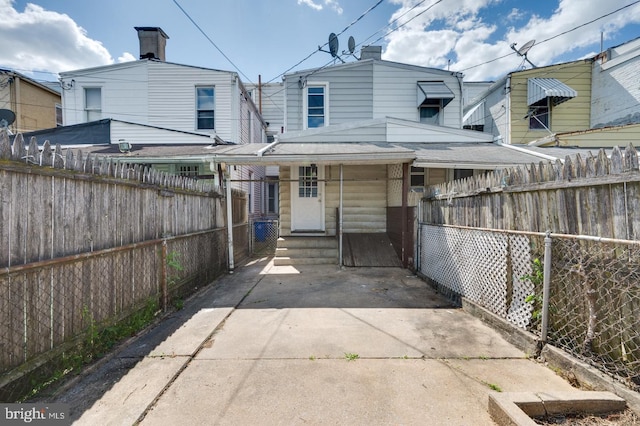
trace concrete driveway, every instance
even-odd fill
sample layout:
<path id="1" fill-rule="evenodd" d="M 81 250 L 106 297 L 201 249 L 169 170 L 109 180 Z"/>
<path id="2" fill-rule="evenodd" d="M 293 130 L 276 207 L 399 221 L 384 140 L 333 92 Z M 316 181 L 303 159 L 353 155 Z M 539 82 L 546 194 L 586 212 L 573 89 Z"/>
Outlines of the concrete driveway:
<path id="1" fill-rule="evenodd" d="M 72 404 L 71 416 L 79 424 L 123 425 L 139 422 L 143 425 L 348 424 L 361 425 L 493 425 L 487 409 L 488 394 L 498 391 L 560 391 L 573 389 L 568 383 L 543 366 L 531 360 L 478 319 L 453 306 L 410 272 L 399 268 L 361 268 L 340 270 L 336 267 L 276 267 L 263 258 L 221 279 L 187 303 L 185 308 L 115 355 L 102 369 L 122 365 L 121 374 L 112 375 L 101 381 L 88 375 L 58 401 Z M 83 391 L 95 396 L 82 400 Z M 92 374 L 98 379 L 99 369 Z"/>

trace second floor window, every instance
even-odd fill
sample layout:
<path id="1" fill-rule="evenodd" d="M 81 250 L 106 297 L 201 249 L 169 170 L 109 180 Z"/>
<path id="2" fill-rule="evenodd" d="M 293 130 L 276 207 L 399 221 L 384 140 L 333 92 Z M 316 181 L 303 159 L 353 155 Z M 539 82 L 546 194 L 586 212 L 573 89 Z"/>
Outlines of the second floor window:
<path id="1" fill-rule="evenodd" d="M 547 98 L 545 100 L 531 106 L 528 114 L 529 118 L 529 130 L 549 130 L 550 126 L 550 109 L 548 105 Z"/>
<path id="2" fill-rule="evenodd" d="M 425 99 L 425 101 L 421 104 L 419 109 L 420 117 L 420 122 L 426 124 L 439 125 L 440 123 L 441 99 Z"/>
<path id="3" fill-rule="evenodd" d="M 326 86 L 314 86 L 310 85 L 307 89 L 306 121 L 306 128 L 314 128 L 326 126 Z"/>
<path id="4" fill-rule="evenodd" d="M 59 127 L 63 125 L 63 116 L 62 105 L 60 104 L 55 104 L 55 113 L 56 123 L 56 127 Z"/>
<path id="5" fill-rule="evenodd" d="M 197 130 L 211 130 L 215 129 L 215 92 L 214 87 L 196 87 L 197 103 Z"/>
<path id="6" fill-rule="evenodd" d="M 86 121 L 93 121 L 102 119 L 101 100 L 101 88 L 84 88 L 85 98 L 85 103 Z"/>

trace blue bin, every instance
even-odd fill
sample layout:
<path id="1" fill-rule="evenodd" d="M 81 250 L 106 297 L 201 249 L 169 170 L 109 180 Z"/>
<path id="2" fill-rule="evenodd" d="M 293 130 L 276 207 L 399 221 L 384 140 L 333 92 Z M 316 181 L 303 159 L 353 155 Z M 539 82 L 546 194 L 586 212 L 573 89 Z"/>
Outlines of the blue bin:
<path id="1" fill-rule="evenodd" d="M 257 222 L 254 222 L 254 232 L 256 241 L 261 242 L 262 242 L 266 241 L 268 233 L 268 222 L 259 221 L 255 221 Z"/>

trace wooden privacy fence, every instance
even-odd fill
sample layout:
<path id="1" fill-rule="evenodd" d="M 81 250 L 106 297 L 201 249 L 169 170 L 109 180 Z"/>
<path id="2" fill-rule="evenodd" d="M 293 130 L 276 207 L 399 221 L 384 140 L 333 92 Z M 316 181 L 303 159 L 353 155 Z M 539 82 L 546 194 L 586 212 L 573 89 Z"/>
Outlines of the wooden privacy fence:
<path id="1" fill-rule="evenodd" d="M 139 166 L 112 162 L 107 159 L 66 152 L 63 158 L 59 145 L 53 151 L 46 141 L 41 150 L 33 137 L 27 148 L 19 134 L 10 145 L 6 131 L 0 133 L 0 401 L 12 401 L 29 392 L 53 373 L 68 370 L 68 354 L 96 330 L 107 330 L 142 310 L 151 302 L 162 309 L 212 281 L 227 269 L 228 259 L 225 198 L 220 195 L 216 186 L 206 182 L 170 175 Z M 234 217 L 239 218 L 234 227 L 236 256 L 245 256 L 248 252 L 246 220 L 236 210 L 246 208 L 245 194 L 239 191 L 232 191 Z"/>
<path id="2" fill-rule="evenodd" d="M 631 144 L 624 152 L 615 147 L 609 159 L 603 149 L 597 155 L 567 157 L 564 162 L 546 162 L 497 171 L 435 186 L 428 188 L 422 203 L 422 220 L 427 223 L 540 232 L 548 231 L 565 234 L 587 235 L 631 240 L 640 238 L 640 175 L 637 152 Z"/>
<path id="3" fill-rule="evenodd" d="M 43 160 L 52 155 L 46 142 L 41 153 L 33 140 L 28 150 L 21 155 L 13 154 L 23 151 L 20 134 L 15 139 L 12 152 L 5 132 L 0 137 L 0 160 L 20 159 L 20 161 L 0 161 L 0 267 L 22 264 L 156 239 L 169 235 L 177 235 L 223 227 L 225 222 L 225 201 L 211 185 L 196 180 L 173 176 L 134 165 L 114 164 L 107 159 L 100 159 L 89 156 L 83 160 L 81 152 L 74 157 L 68 150 L 64 162 L 54 164 Z M 49 163 L 49 167 L 34 166 L 32 162 Z"/>

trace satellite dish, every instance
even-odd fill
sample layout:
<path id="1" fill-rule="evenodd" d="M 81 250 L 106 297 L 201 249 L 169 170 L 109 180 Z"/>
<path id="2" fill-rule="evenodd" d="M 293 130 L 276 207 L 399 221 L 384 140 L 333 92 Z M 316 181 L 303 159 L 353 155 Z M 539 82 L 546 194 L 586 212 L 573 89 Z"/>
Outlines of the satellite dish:
<path id="1" fill-rule="evenodd" d="M 525 61 L 527 61 L 533 68 L 537 67 L 528 59 L 527 54 L 531 48 L 532 48 L 535 43 L 535 40 L 530 40 L 521 47 L 520 49 L 516 49 L 515 47 L 518 43 L 513 43 L 509 46 L 519 55 L 517 56 L 523 57 Z"/>
<path id="2" fill-rule="evenodd" d="M 355 40 L 353 36 L 350 36 L 348 40 L 348 50 L 350 54 L 353 54 L 355 50 Z"/>
<path id="3" fill-rule="evenodd" d="M 329 48 L 330 54 L 334 57 L 338 56 L 337 55 L 339 44 L 338 39 L 335 33 L 331 33 L 329 36 Z"/>
<path id="4" fill-rule="evenodd" d="M 8 109 L 0 109 L 0 128 L 7 128 L 7 127 L 15 122 L 16 116 L 14 112 Z"/>

